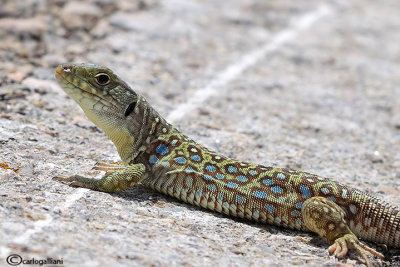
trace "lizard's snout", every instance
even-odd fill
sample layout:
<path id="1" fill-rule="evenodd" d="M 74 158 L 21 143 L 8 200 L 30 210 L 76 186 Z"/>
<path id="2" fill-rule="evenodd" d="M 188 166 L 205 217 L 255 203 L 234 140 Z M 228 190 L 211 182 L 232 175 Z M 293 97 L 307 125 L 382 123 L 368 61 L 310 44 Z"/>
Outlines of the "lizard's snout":
<path id="1" fill-rule="evenodd" d="M 61 64 L 61 65 L 58 66 L 55 71 L 56 75 L 60 75 L 63 76 L 67 73 L 71 73 L 71 67 L 66 65 Z"/>
<path id="2" fill-rule="evenodd" d="M 60 66 L 57 66 L 56 71 L 55 69 L 56 74 L 61 74 L 63 71 L 62 65 L 58 65 Z"/>

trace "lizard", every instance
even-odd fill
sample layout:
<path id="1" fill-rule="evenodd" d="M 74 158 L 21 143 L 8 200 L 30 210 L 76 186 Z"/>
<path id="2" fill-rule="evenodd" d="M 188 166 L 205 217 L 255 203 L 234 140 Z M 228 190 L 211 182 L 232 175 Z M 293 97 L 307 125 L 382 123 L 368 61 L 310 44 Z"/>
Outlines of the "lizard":
<path id="1" fill-rule="evenodd" d="M 69 177 L 57 176 L 53 179 L 78 187 L 111 193 L 121 192 L 139 183 L 145 186 L 188 203 L 231 216 L 302 231 L 314 232 L 330 244 L 327 251 L 340 259 L 345 257 L 350 249 L 354 249 L 363 259 L 366 266 L 371 266 L 368 253 L 380 258 L 385 256 L 363 243 L 359 239 L 400 248 L 400 209 L 359 190 L 330 179 L 306 172 L 285 168 L 271 167 L 234 160 L 214 152 L 192 140 L 170 124 L 140 95 L 110 69 L 99 65 L 86 63 L 80 64 L 71 63 L 59 65 L 55 71 L 55 77 L 62 89 L 74 100 L 78 103 L 88 118 L 105 133 L 114 144 L 123 164 L 98 163 L 94 168 L 106 172 L 101 179 L 88 178 L 77 175 Z"/>

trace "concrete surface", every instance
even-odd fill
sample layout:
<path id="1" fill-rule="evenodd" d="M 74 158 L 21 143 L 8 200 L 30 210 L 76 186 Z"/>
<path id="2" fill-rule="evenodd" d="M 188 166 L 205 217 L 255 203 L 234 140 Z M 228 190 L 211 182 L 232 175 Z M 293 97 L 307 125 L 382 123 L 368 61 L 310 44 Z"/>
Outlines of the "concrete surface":
<path id="1" fill-rule="evenodd" d="M 5 260 L 10 254 L 17 254 L 26 259 L 62 259 L 65 266 L 340 266 L 357 266 L 363 264 L 354 253 L 341 262 L 327 254 L 327 244 L 314 235 L 233 219 L 184 204 L 138 185 L 127 192 L 113 195 L 69 187 L 51 180 L 52 176 L 79 174 L 98 178 L 102 174 L 90 170 L 97 160 L 118 161 L 118 156 L 111 142 L 84 115 L 80 109 L 57 85 L 53 76 L 54 66 L 64 62 L 92 62 L 109 66 L 119 74 L 183 132 L 214 150 L 238 159 L 270 165 L 300 169 L 332 178 L 368 192 L 395 205 L 400 206 L 400 2 L 394 0 L 372 1 L 263 1 L 259 0 L 205 1 L 164 0 L 120 1 L 107 0 L 77 1 L 3 0 L 0 13 L 0 266 L 8 266 Z M 372 245 L 386 255 L 385 261 L 374 261 L 385 266 L 400 266 L 399 250 Z"/>

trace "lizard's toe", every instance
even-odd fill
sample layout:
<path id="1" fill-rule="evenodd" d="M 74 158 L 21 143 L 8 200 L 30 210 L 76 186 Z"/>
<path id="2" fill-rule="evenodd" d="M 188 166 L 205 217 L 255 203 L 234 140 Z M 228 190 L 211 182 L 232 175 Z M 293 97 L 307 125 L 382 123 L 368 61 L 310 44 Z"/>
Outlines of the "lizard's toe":
<path id="1" fill-rule="evenodd" d="M 72 181 L 71 177 L 57 176 L 56 176 L 51 179 L 54 180 L 55 180 L 63 182 L 68 183 Z"/>
<path id="2" fill-rule="evenodd" d="M 56 180 L 64 183 L 70 186 L 75 187 L 85 187 L 85 186 L 82 182 L 78 181 L 80 177 L 81 179 L 82 177 L 77 175 L 75 176 L 68 177 L 60 176 L 56 176 L 51 179 Z"/>
<path id="3" fill-rule="evenodd" d="M 352 234 L 347 234 L 335 240 L 333 244 L 328 248 L 329 253 L 331 254 L 333 253 L 336 257 L 341 258 L 342 258 L 347 255 L 349 249 L 353 249 L 364 259 L 365 263 L 367 266 L 371 266 L 370 262 L 366 254 L 366 252 L 368 252 L 374 255 L 379 258 L 384 258 L 384 256 L 380 253 L 369 247 L 363 244 L 359 241 L 357 237 Z"/>
<path id="4" fill-rule="evenodd" d="M 119 162 L 115 163 L 101 162 L 97 162 L 93 168 L 91 169 L 94 170 L 105 171 L 107 175 L 120 170 L 124 168 L 123 164 Z"/>
<path id="5" fill-rule="evenodd" d="M 334 244 L 333 244 L 328 248 L 328 252 L 332 255 L 333 254 L 338 258 L 340 259 L 345 257 L 346 256 L 348 252 L 348 248 L 347 244 L 345 240 L 341 238 L 340 238 L 336 240 L 335 240 Z"/>

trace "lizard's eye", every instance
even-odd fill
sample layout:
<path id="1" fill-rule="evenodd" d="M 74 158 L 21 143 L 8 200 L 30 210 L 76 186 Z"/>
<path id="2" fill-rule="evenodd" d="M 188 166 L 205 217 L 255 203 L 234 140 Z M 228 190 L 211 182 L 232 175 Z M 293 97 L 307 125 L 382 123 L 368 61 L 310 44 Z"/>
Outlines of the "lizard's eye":
<path id="1" fill-rule="evenodd" d="M 104 73 L 98 73 L 95 77 L 96 80 L 99 85 L 105 85 L 109 83 L 110 82 L 110 78 L 108 74 Z"/>

